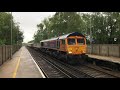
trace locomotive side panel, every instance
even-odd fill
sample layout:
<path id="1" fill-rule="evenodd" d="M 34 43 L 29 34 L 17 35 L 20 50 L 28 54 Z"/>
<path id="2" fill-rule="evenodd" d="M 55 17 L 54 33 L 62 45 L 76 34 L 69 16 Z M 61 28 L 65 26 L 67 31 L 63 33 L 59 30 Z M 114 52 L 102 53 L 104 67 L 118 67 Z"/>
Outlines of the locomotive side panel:
<path id="1" fill-rule="evenodd" d="M 66 52 L 67 51 L 66 46 L 66 39 L 61 39 L 60 42 L 60 49 L 58 50 Z"/>

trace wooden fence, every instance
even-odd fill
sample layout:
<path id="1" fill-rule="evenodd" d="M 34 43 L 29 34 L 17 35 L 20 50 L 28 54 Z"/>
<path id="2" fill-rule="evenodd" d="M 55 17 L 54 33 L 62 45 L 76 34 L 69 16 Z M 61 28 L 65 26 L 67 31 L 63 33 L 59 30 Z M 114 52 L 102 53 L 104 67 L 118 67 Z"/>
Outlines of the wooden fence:
<path id="1" fill-rule="evenodd" d="M 18 50 L 22 47 L 19 45 L 12 45 L 12 48 L 11 45 L 1 45 L 0 48 L 0 65 L 4 64 L 3 63 L 11 58 L 11 47 L 12 49 L 12 55 Z"/>

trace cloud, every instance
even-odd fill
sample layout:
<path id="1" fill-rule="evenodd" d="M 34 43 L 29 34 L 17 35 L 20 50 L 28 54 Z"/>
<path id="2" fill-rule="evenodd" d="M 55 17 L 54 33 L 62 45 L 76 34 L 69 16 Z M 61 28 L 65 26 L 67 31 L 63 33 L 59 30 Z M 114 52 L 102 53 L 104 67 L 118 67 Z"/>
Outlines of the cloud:
<path id="1" fill-rule="evenodd" d="M 24 42 L 27 42 L 33 39 L 33 34 L 34 36 L 35 31 L 37 31 L 37 24 L 38 24 L 45 18 L 51 16 L 55 14 L 55 12 L 14 12 L 12 13 L 14 18 L 15 22 L 19 22 L 20 24 L 19 23 L 21 31 L 25 32 L 24 33 Z"/>

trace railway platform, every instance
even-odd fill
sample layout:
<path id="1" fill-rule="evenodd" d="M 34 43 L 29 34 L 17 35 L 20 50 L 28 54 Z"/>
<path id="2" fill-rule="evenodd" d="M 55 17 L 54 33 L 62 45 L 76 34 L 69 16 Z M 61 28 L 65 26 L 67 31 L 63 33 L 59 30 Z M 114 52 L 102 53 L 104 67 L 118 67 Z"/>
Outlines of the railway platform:
<path id="1" fill-rule="evenodd" d="M 40 68 L 39 68 L 29 52 L 26 48 L 26 47 L 23 46 L 22 48 L 13 55 L 12 59 L 7 61 L 2 65 L 0 67 L 0 78 L 45 78 L 45 77 Z"/>
<path id="2" fill-rule="evenodd" d="M 114 63 L 120 64 L 120 58 L 114 57 L 101 56 L 99 55 L 88 54 L 87 53 L 88 57 L 101 60 L 104 61 L 106 61 Z"/>

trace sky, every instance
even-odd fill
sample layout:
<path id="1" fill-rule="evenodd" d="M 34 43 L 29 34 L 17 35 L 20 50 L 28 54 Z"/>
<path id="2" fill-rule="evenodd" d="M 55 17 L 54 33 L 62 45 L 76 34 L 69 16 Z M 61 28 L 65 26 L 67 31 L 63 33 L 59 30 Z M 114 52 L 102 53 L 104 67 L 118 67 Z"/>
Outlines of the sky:
<path id="1" fill-rule="evenodd" d="M 55 14 L 55 12 L 12 12 L 13 18 L 14 16 L 14 20 L 17 24 L 18 21 L 20 28 L 20 30 L 23 31 L 24 35 L 23 33 L 24 37 L 24 38 L 23 42 L 26 43 L 29 41 L 33 40 L 34 33 L 37 31 L 37 24 L 41 23 L 42 19 L 43 21 L 45 17 L 46 18 Z"/>

